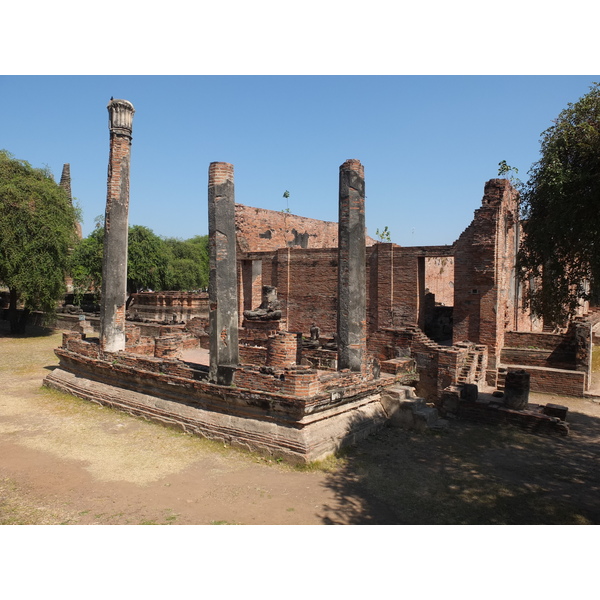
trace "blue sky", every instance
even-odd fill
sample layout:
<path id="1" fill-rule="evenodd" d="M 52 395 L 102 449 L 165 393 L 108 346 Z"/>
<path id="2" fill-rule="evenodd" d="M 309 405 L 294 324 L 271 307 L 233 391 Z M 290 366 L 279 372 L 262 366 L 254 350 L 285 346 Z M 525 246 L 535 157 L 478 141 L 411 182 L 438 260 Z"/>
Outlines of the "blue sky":
<path id="1" fill-rule="evenodd" d="M 387 225 L 395 242 L 402 245 L 451 244 L 469 223 L 481 200 L 485 181 L 496 176 L 501 159 L 518 168 L 521 180 L 539 155 L 539 136 L 566 105 L 586 93 L 597 76 L 249 76 L 44 76 L 0 76 L 1 147 L 36 166 L 49 165 L 58 181 L 64 162 L 71 164 L 72 190 L 82 209 L 84 236 L 92 230 L 95 217 L 104 213 L 109 137 L 106 105 L 111 97 L 128 99 L 135 107 L 132 153 L 130 223 L 148 226 L 158 235 L 185 238 L 207 233 L 207 171 L 212 160 L 234 163 L 237 203 L 275 210 L 289 208 L 292 213 L 330 221 L 337 221 L 338 167 L 348 158 L 359 158 L 365 167 L 367 228 L 370 235 Z M 282 196 L 286 189 L 291 193 L 288 202 Z"/>

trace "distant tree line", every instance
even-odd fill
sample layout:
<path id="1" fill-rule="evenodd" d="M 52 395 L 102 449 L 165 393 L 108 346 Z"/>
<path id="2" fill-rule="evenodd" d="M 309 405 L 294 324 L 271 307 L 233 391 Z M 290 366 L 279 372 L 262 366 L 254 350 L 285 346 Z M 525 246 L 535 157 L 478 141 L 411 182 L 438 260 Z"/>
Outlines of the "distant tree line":
<path id="1" fill-rule="evenodd" d="M 149 228 L 138 225 L 129 226 L 128 245 L 127 289 L 129 295 L 145 290 L 161 291 L 165 290 L 184 291 L 204 290 L 208 288 L 209 272 L 208 235 L 198 236 L 185 240 L 172 237 L 164 238 L 158 236 Z M 104 233 L 102 219 L 97 219 L 95 229 L 75 246 L 70 258 L 70 271 L 75 291 L 76 302 L 84 293 L 91 292 L 99 293 L 102 283 L 102 264 Z"/>

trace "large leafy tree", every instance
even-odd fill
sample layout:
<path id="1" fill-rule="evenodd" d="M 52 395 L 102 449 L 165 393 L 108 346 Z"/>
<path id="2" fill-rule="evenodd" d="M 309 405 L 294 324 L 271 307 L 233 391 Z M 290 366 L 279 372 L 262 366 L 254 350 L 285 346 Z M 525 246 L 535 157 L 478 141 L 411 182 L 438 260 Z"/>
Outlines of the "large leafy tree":
<path id="1" fill-rule="evenodd" d="M 170 258 L 170 266 L 169 289 L 186 291 L 203 289 L 208 286 L 209 272 L 208 235 L 204 235 L 185 240 L 174 238 L 166 238 L 165 242 L 169 250 Z"/>
<path id="2" fill-rule="evenodd" d="M 581 299 L 589 299 L 591 294 L 600 288 L 600 84 L 595 83 L 587 94 L 563 110 L 553 124 L 541 136 L 541 159 L 531 167 L 527 183 L 522 186 L 521 193 L 525 237 L 518 257 L 521 277 L 531 283 L 526 297 L 534 314 L 542 316 L 547 323 L 562 324 L 575 310 Z"/>
<path id="3" fill-rule="evenodd" d="M 129 294 L 136 293 L 144 289 L 164 290 L 168 288 L 169 259 L 164 241 L 150 229 L 144 226 L 134 225 L 129 228 L 128 245 L 127 287 Z"/>
<path id="4" fill-rule="evenodd" d="M 77 242 L 76 228 L 77 213 L 66 191 L 55 182 L 48 168 L 35 168 L 25 161 L 16 159 L 5 150 L 0 151 L 0 283 L 8 287 L 10 295 L 10 305 L 9 309 L 11 332 L 20 333 L 24 331 L 30 310 L 40 310 L 50 313 L 55 312 L 57 301 L 63 296 L 69 261 L 69 251 Z M 20 313 L 16 310 L 21 303 L 24 309 Z"/>

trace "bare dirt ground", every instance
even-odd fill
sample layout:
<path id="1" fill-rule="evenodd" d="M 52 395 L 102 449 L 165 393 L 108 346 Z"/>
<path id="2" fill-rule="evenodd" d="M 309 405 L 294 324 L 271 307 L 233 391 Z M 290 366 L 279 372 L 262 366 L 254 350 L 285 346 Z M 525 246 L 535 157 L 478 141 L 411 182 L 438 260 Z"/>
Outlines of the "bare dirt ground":
<path id="1" fill-rule="evenodd" d="M 341 456 L 324 464 L 298 468 L 169 429 L 41 387 L 44 376 L 58 363 L 53 351 L 61 342 L 61 334 L 33 328 L 25 338 L 7 337 L 5 322 L 0 322 L 0 524 L 509 524 L 600 524 L 600 405 L 592 400 L 534 395 L 531 401 L 569 405 L 570 436 L 564 437 L 530 433 L 514 427 L 486 426 L 453 421 L 447 431 L 418 433 L 388 428 Z"/>

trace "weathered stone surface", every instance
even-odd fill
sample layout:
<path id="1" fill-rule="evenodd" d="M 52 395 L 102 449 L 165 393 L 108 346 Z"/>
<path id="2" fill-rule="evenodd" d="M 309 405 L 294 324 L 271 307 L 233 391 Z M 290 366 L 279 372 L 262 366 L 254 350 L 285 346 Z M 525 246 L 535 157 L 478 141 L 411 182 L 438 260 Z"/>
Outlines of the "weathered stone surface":
<path id="1" fill-rule="evenodd" d="M 227 386 L 232 383 L 233 372 L 239 361 L 238 338 L 238 299 L 235 224 L 235 210 L 233 165 L 228 163 L 212 162 L 209 168 L 208 199 L 210 267 L 209 294 L 210 348 L 210 380 Z"/>
<path id="2" fill-rule="evenodd" d="M 366 370 L 366 269 L 365 216 L 364 202 L 365 196 L 364 169 L 359 160 L 351 159 L 340 166 L 339 191 L 338 281 L 338 368 L 359 372 Z"/>
<path id="3" fill-rule="evenodd" d="M 174 321 L 187 323 L 196 318 L 208 319 L 208 294 L 204 292 L 162 291 L 160 292 L 143 292 L 132 295 L 132 300 L 129 306 L 128 315 L 132 320 L 143 321 L 170 322 Z"/>
<path id="4" fill-rule="evenodd" d="M 521 410 L 526 408 L 529 400 L 530 386 L 530 374 L 523 370 L 518 370 L 514 371 L 509 371 L 506 375 L 504 399 L 506 406 L 515 410 Z"/>
<path id="5" fill-rule="evenodd" d="M 104 349 L 111 352 L 124 350 L 126 341 L 125 331 L 127 280 L 128 232 L 130 152 L 134 106 L 126 100 L 111 100 L 108 105 L 110 133 L 110 148 L 105 219 L 100 337 L 101 344 Z"/>
<path id="6" fill-rule="evenodd" d="M 478 386 L 475 384 L 464 384 L 462 387 L 460 397 L 465 400 L 475 402 L 478 398 Z"/>
<path id="7" fill-rule="evenodd" d="M 276 211 L 236 204 L 235 214 L 238 248 L 239 252 L 265 252 L 274 251 L 279 248 L 310 249 L 330 248 L 336 249 L 338 245 L 338 223 L 308 218 L 283 211 Z M 376 242 L 367 235 L 366 242 L 369 246 Z"/>

